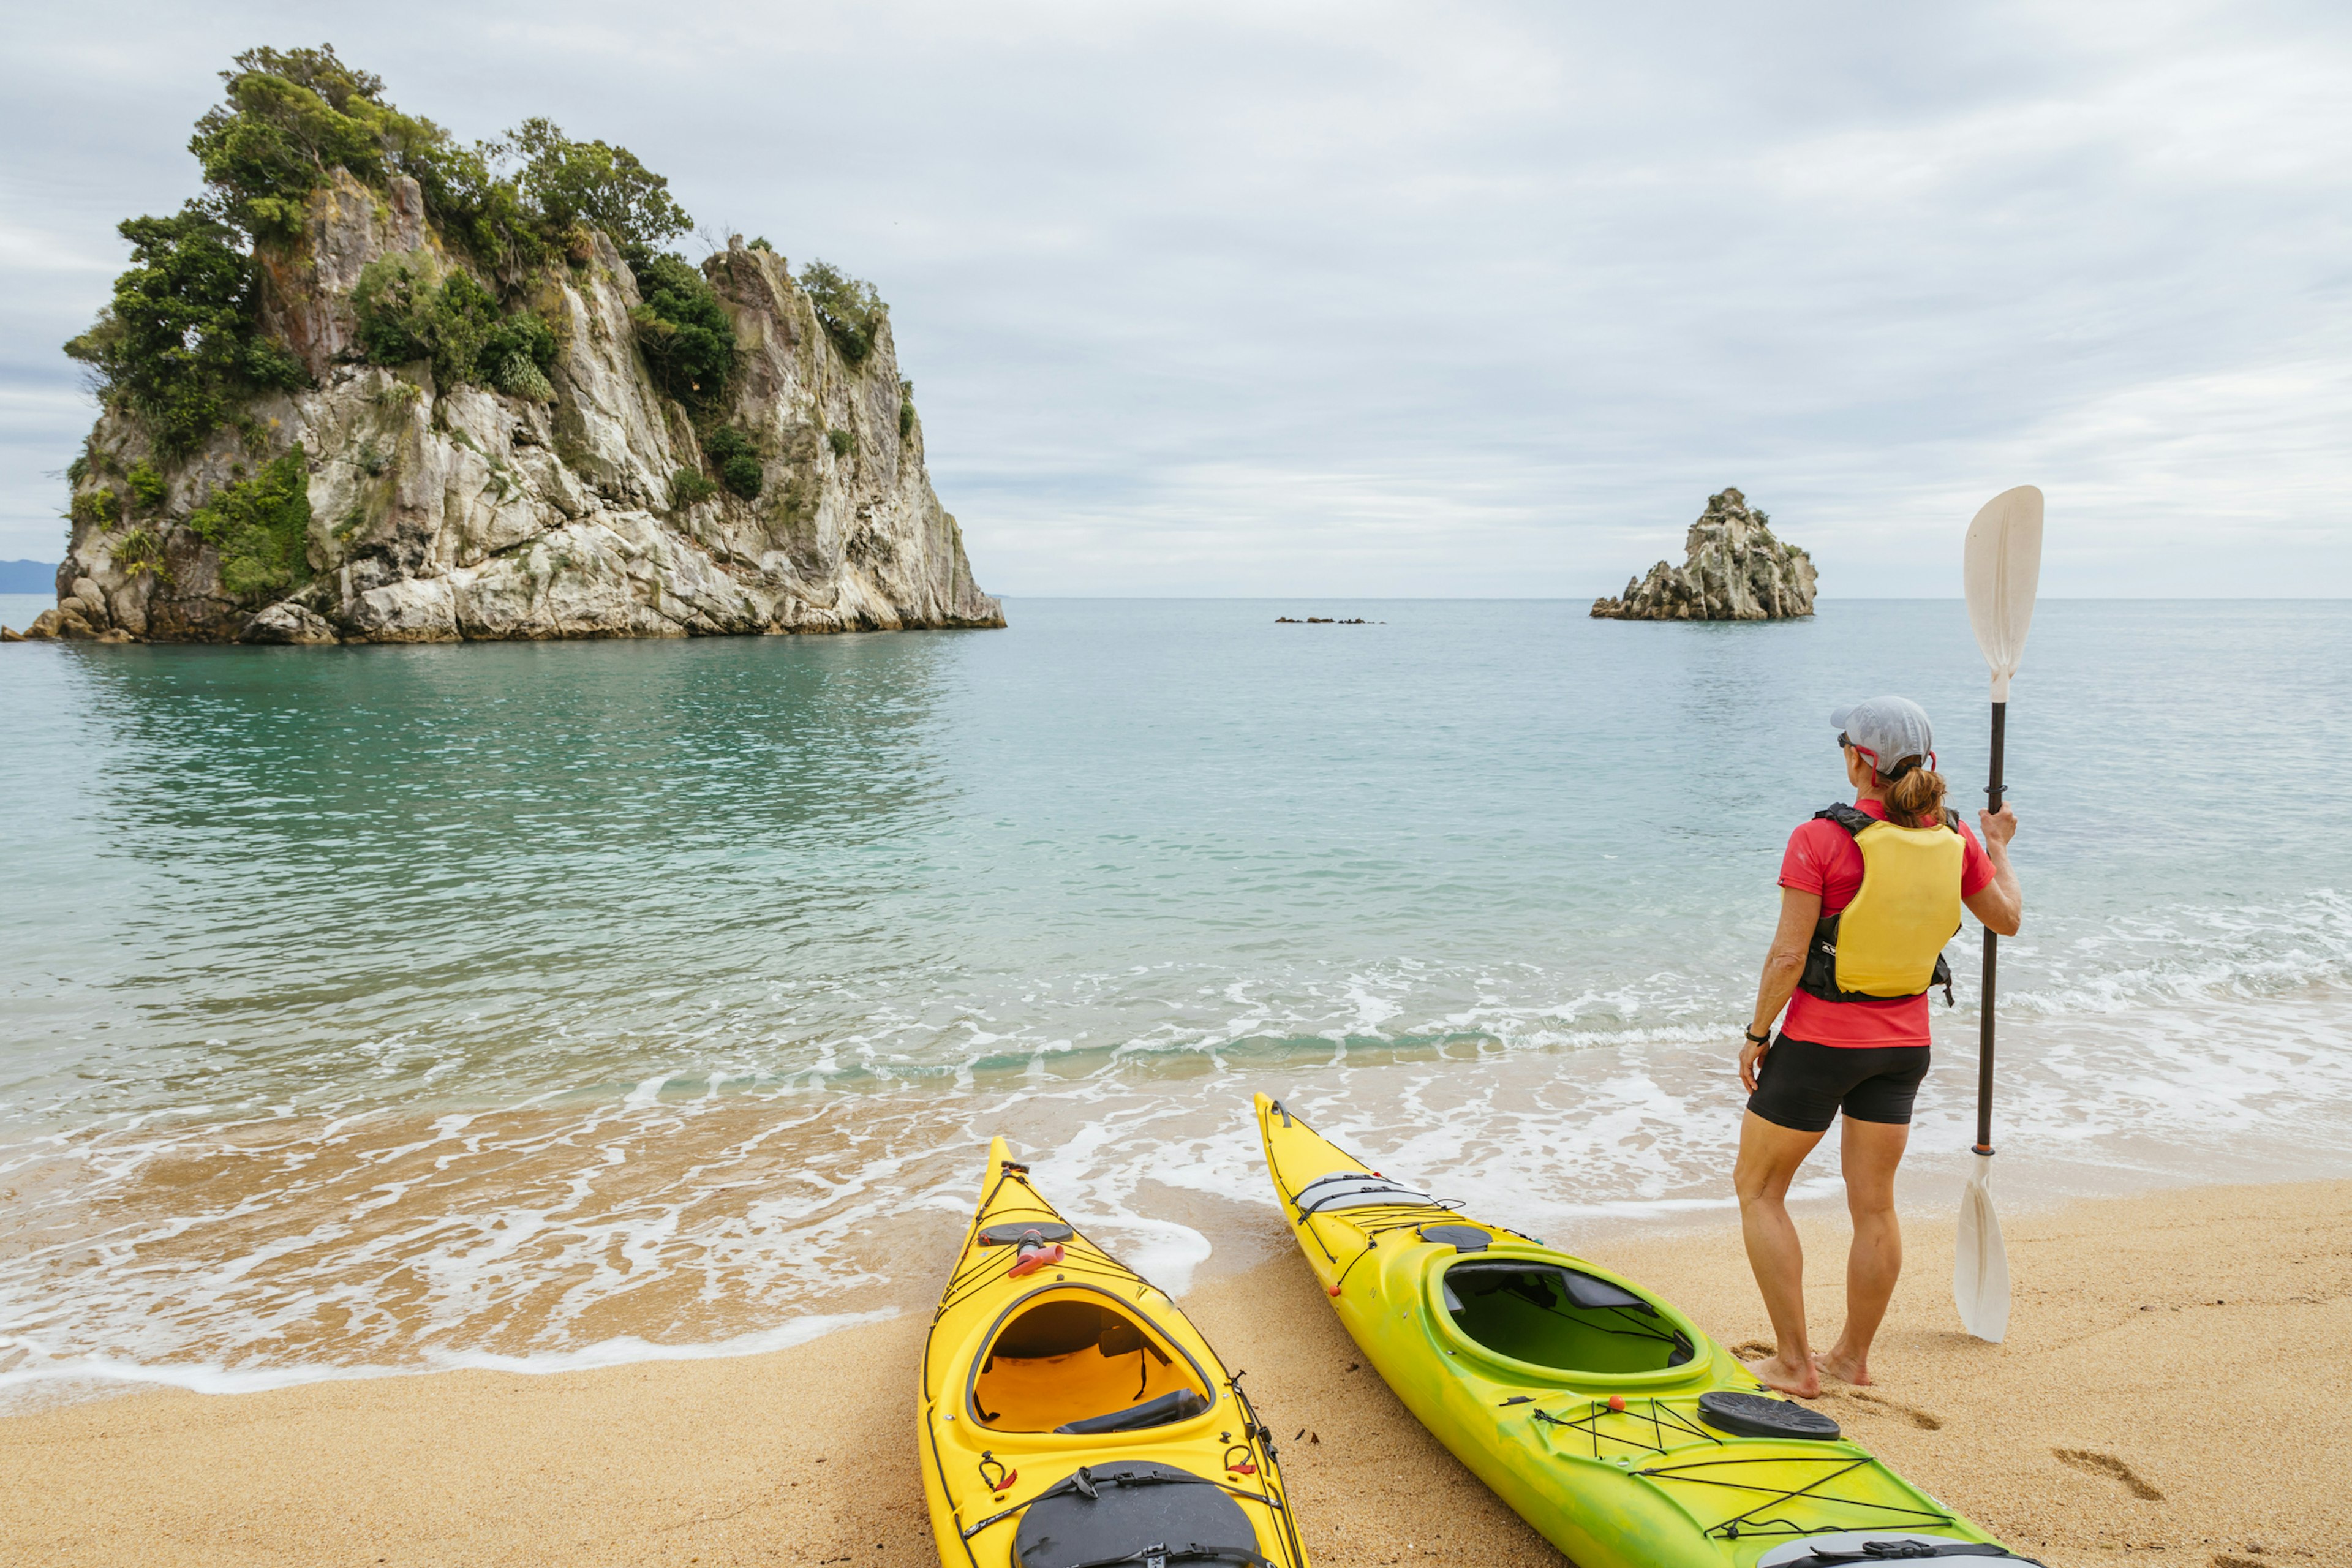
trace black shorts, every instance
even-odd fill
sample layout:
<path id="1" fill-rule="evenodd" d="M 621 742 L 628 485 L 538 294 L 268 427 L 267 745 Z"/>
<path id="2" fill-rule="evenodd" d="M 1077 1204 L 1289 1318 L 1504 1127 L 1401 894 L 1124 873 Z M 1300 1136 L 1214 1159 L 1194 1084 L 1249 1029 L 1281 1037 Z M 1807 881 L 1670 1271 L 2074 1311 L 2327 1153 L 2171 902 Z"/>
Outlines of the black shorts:
<path id="1" fill-rule="evenodd" d="M 1766 1120 L 1791 1130 L 1824 1132 L 1841 1110 L 1850 1120 L 1906 1125 L 1912 1119 L 1916 1093 L 1929 1067 L 1929 1047 L 1833 1047 L 1778 1037 L 1758 1065 L 1758 1087 L 1746 1108 Z"/>

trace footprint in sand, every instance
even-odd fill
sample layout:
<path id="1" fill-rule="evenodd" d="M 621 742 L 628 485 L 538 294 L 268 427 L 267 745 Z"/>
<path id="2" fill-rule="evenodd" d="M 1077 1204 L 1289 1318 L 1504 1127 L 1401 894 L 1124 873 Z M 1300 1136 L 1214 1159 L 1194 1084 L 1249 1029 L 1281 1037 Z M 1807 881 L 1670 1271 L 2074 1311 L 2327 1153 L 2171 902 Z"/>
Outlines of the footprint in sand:
<path id="1" fill-rule="evenodd" d="M 2139 1477 L 2121 1459 L 2114 1456 L 2089 1450 L 2053 1448 L 2052 1453 L 2059 1461 L 2084 1473 L 2100 1476 L 2116 1480 L 2128 1490 L 2133 1497 L 2145 1500 L 2162 1500 L 2163 1495 L 2158 1489 Z"/>
<path id="2" fill-rule="evenodd" d="M 1931 1431 L 1941 1430 L 1943 1426 L 1942 1419 L 1927 1412 L 1878 1394 L 1848 1387 L 1834 1390 L 1836 1396 L 1906 1419 L 1919 1429 Z"/>
<path id="3" fill-rule="evenodd" d="M 1731 1352 L 1737 1359 L 1747 1360 L 1770 1356 L 1776 1352 L 1777 1347 L 1773 1342 L 1751 1339 L 1731 1347 Z"/>

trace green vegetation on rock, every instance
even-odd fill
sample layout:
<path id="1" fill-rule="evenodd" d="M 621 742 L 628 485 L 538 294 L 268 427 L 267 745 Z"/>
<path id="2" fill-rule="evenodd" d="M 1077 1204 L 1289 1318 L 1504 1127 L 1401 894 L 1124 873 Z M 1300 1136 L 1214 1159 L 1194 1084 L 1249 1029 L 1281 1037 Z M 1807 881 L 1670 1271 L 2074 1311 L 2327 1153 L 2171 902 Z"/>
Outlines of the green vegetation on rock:
<path id="1" fill-rule="evenodd" d="M 872 284 L 853 278 L 820 259 L 804 265 L 798 281 L 809 296 L 824 328 L 845 361 L 853 366 L 861 365 L 874 347 L 881 321 L 887 310 Z"/>
<path id="2" fill-rule="evenodd" d="M 404 115 L 382 100 L 382 79 L 342 65 L 331 45 L 315 49 L 252 48 L 235 57 L 236 69 L 221 73 L 226 99 L 199 119 L 188 148 L 200 161 L 216 216 L 256 237 L 291 237 L 302 226 L 309 195 L 339 165 L 364 182 L 380 184 L 393 173 L 417 174 L 448 141 L 446 133 L 430 121 Z"/>
<path id="3" fill-rule="evenodd" d="M 902 440 L 910 437 L 915 424 L 917 414 L 913 400 L 913 383 L 909 380 L 900 380 L 901 399 L 898 414 L 898 430 Z"/>
<path id="4" fill-rule="evenodd" d="M 841 428 L 832 428 L 827 435 L 833 451 L 839 457 L 846 457 L 856 450 L 856 439 L 854 432 Z"/>
<path id="5" fill-rule="evenodd" d="M 279 593 L 307 577 L 307 534 L 311 513 L 309 501 L 307 457 L 299 442 L 290 450 L 250 478 L 224 486 L 187 517 L 189 529 L 218 549 L 222 587 L 239 599 Z"/>
<path id="6" fill-rule="evenodd" d="M 153 530 L 142 525 L 130 531 L 110 552 L 113 564 L 128 575 L 135 577 L 142 574 L 152 574 L 168 579 L 170 574 L 165 565 L 161 539 Z"/>
<path id="7" fill-rule="evenodd" d="M 733 427 L 720 427 L 705 442 L 704 447 L 727 488 L 747 500 L 757 499 L 764 482 L 761 464 L 748 437 Z"/>
<path id="8" fill-rule="evenodd" d="M 284 346 L 260 333 L 255 322 L 256 289 L 252 266 L 236 231 L 193 203 L 178 216 L 127 219 L 118 229 L 132 247 L 132 266 L 115 279 L 112 300 L 91 329 L 66 344 L 66 353 L 93 368 L 102 395 L 145 421 L 162 455 L 173 458 L 195 447 L 218 425 L 231 404 L 261 389 L 301 386 L 309 378 Z"/>
<path id="9" fill-rule="evenodd" d="M 525 121 L 497 150 L 520 162 L 519 192 L 525 205 L 536 213 L 543 230 L 569 233 L 583 226 L 603 230 L 628 255 L 647 254 L 659 243 L 691 227 L 691 220 L 668 194 L 667 178 L 648 171 L 628 149 L 595 142 L 572 142 L 551 120 L 538 116 Z"/>
<path id="10" fill-rule="evenodd" d="M 364 268 L 352 294 L 362 351 L 373 363 L 394 366 L 429 359 L 442 388 L 477 382 L 519 396 L 551 401 L 554 392 L 546 374 L 553 367 L 558 345 L 552 328 L 528 309 L 499 315 L 496 296 L 463 268 L 451 268 L 444 278 L 431 254 L 421 250 L 382 257 Z"/>
<path id="11" fill-rule="evenodd" d="M 564 248 L 579 225 L 602 228 L 625 248 L 648 249 L 692 226 L 668 194 L 667 179 L 647 170 L 625 148 L 572 141 L 546 118 L 529 119 L 504 140 L 462 145 L 431 120 L 404 114 L 384 100 L 382 78 L 341 63 L 331 45 L 315 49 L 253 48 L 235 57 L 235 70 L 222 73 L 226 100 L 200 119 L 189 148 L 199 158 L 219 216 L 254 237 L 285 238 L 299 232 L 310 195 L 339 167 L 379 188 L 396 174 L 414 177 L 444 235 L 496 268 L 534 264 Z"/>
<path id="12" fill-rule="evenodd" d="M 572 141 L 545 118 L 529 119 L 505 140 L 462 145 L 432 121 L 403 113 L 384 100 L 382 79 L 341 62 L 331 45 L 316 48 L 249 48 L 223 74 L 224 100 L 199 119 L 190 142 L 209 192 L 174 216 L 131 218 L 119 227 L 132 247 L 132 267 L 117 279 L 111 305 L 66 352 L 93 367 L 102 395 L 145 422 L 166 461 L 194 449 L 254 393 L 302 386 L 308 378 L 291 353 L 258 330 L 256 246 L 298 245 L 312 195 L 340 169 L 380 190 L 399 174 L 414 178 L 442 238 L 508 290 L 520 287 L 530 269 L 564 255 L 585 261 L 588 226 L 603 228 L 634 260 L 691 226 L 658 176 L 621 146 Z M 427 302 L 427 318 L 410 323 L 444 380 L 480 380 L 520 396 L 551 397 L 552 332 L 465 297 L 458 268 L 439 287 L 460 296 Z"/>
<path id="13" fill-rule="evenodd" d="M 737 342 L 733 323 L 703 275 L 680 257 L 673 254 L 650 257 L 632 265 L 643 302 L 631 312 L 640 347 L 659 388 L 694 408 L 712 406 L 721 398 L 733 374 Z"/>
<path id="14" fill-rule="evenodd" d="M 142 509 L 152 509 L 161 504 L 168 496 L 168 484 L 162 475 L 143 459 L 133 464 L 126 477 L 134 505 Z"/>
<path id="15" fill-rule="evenodd" d="M 674 510 L 697 505 L 716 494 L 719 487 L 703 474 L 693 469 L 681 468 L 673 473 L 670 485 L 670 503 Z"/>
<path id="16" fill-rule="evenodd" d="M 70 517 L 76 522 L 91 524 L 102 528 L 111 527 L 121 516 L 120 498 L 112 487 L 101 486 L 96 489 L 77 494 L 72 500 Z"/>

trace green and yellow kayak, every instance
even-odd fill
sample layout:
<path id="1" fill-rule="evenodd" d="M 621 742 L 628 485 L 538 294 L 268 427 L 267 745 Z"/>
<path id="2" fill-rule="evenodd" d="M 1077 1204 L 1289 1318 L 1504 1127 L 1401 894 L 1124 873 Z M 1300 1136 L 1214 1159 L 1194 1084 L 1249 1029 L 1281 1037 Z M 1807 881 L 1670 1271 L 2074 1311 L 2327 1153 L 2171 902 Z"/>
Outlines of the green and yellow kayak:
<path id="1" fill-rule="evenodd" d="M 1302 1250 L 1357 1345 L 1408 1407 L 1467 1467 L 1581 1568 L 1821 1568 L 1895 1559 L 2016 1558 L 1958 1514 L 1889 1471 L 1819 1410 L 1765 1392 L 1744 1368 L 1671 1305 L 1614 1274 L 1500 1226 L 1467 1220 L 1442 1203 L 1370 1170 L 1262 1094 L 1255 1108 L 1270 1176 Z"/>

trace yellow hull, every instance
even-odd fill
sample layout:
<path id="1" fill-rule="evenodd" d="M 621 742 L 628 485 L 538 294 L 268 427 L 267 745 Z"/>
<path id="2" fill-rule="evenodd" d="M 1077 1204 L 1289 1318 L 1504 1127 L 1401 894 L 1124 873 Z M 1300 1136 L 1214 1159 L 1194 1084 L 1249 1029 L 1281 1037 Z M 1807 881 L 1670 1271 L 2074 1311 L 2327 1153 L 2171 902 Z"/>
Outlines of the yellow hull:
<path id="1" fill-rule="evenodd" d="M 1810 1407 L 1766 1394 L 1741 1365 L 1669 1304 L 1605 1270 L 1502 1227 L 1471 1219 L 1368 1168 L 1262 1094 L 1256 1114 L 1275 1192 L 1307 1261 L 1357 1344 L 1412 1412 L 1487 1485 L 1581 1568 L 1822 1568 L 1875 1542 L 1921 1555 L 1979 1563 L 2009 1556 L 1975 1526 L 1887 1469 Z"/>
<path id="2" fill-rule="evenodd" d="M 1247 1550 L 1276 1568 L 1307 1568 L 1266 1431 L 1215 1352 L 1166 1295 L 1087 1242 L 1030 1184 L 1001 1138 L 992 1142 L 982 1198 L 925 1342 L 917 1429 L 926 1492 L 943 1568 L 1058 1568 L 1160 1545 L 1167 1563 L 1242 1562 Z M 1188 1552 L 1193 1544 L 1234 1555 Z"/>

